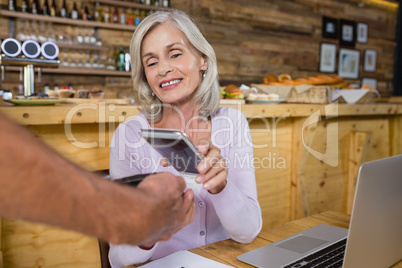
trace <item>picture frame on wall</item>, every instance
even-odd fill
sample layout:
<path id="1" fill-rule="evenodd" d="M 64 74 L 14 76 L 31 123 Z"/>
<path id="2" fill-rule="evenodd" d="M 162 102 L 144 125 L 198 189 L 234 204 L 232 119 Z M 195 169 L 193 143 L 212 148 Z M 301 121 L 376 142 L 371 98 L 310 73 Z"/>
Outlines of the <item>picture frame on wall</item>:
<path id="1" fill-rule="evenodd" d="M 320 50 L 319 67 L 319 71 L 322 72 L 331 73 L 335 73 L 336 69 L 336 57 L 337 45 L 332 43 L 326 43 L 324 42 L 320 44 Z"/>
<path id="2" fill-rule="evenodd" d="M 362 78 L 362 80 L 361 85 L 364 86 L 362 85 L 367 85 L 376 90 L 377 90 L 377 79 L 373 78 Z"/>
<path id="3" fill-rule="evenodd" d="M 324 16 L 322 19 L 322 36 L 328 38 L 333 38 L 337 39 L 338 37 L 338 20 L 334 18 Z"/>
<path id="4" fill-rule="evenodd" d="M 368 37 L 368 24 L 364 23 L 359 23 L 357 24 L 356 37 L 356 41 L 359 43 L 367 43 Z"/>
<path id="5" fill-rule="evenodd" d="M 353 21 L 342 19 L 341 18 L 340 25 L 340 45 L 349 46 L 354 47 L 356 38 L 356 23 Z"/>
<path id="6" fill-rule="evenodd" d="M 364 57 L 363 70 L 365 72 L 375 72 L 376 70 L 377 55 L 377 51 L 372 49 L 366 49 L 364 53 Z"/>
<path id="7" fill-rule="evenodd" d="M 338 75 L 344 78 L 353 79 L 358 79 L 359 77 L 360 55 L 360 51 L 358 50 L 342 48 L 339 50 L 338 71 Z"/>

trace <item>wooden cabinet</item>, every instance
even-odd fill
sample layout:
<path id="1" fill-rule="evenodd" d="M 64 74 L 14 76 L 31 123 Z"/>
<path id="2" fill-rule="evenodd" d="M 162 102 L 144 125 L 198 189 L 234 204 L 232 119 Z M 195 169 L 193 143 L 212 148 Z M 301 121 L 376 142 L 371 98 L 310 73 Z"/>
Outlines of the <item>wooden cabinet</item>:
<path id="1" fill-rule="evenodd" d="M 402 106 L 397 104 L 366 104 L 352 105 L 344 104 L 314 105 L 292 104 L 266 105 L 246 104 L 232 107 L 241 110 L 249 121 L 254 149 L 258 198 L 261 207 L 264 226 L 272 226 L 327 210 L 333 210 L 350 213 L 354 195 L 354 190 L 359 166 L 364 162 L 402 153 L 402 142 L 400 132 L 402 121 Z M 136 106 L 109 105 L 101 102 L 97 104 L 57 105 L 51 108 L 45 107 L 1 107 L 0 111 L 25 126 L 46 143 L 72 161 L 90 170 L 103 170 L 108 169 L 109 148 L 112 135 L 119 123 L 139 113 Z M 3 244 L 2 248 L 5 267 L 23 267 L 44 259 L 65 260 L 62 256 L 66 252 L 73 252 L 76 263 L 83 263 L 86 256 L 76 253 L 80 251 L 94 253 L 97 248 L 96 239 L 89 238 L 52 227 L 38 227 L 34 224 L 3 219 Z M 94 268 L 98 260 L 92 259 Z M 48 257 L 50 251 L 55 257 Z M 60 239 L 65 239 L 66 243 L 61 243 Z M 26 256 L 23 260 L 16 256 Z M 24 239 L 29 236 L 29 241 Z"/>

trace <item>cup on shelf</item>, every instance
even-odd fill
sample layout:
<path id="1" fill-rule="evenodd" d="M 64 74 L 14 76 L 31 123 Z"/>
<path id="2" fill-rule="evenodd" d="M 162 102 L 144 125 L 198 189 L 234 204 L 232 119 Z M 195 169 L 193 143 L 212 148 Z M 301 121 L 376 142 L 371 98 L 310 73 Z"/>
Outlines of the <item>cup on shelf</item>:
<path id="1" fill-rule="evenodd" d="M 34 40 L 26 40 L 22 45 L 22 51 L 25 56 L 29 58 L 36 58 L 40 55 L 41 51 L 41 47 L 40 47 L 39 43 Z"/>
<path id="2" fill-rule="evenodd" d="M 103 99 L 104 97 L 104 92 L 99 90 L 93 90 L 89 92 L 89 95 L 91 99 Z"/>
<path id="3" fill-rule="evenodd" d="M 78 97 L 79 98 L 88 98 L 89 96 L 89 90 L 85 89 L 80 89 L 77 91 Z"/>
<path id="4" fill-rule="evenodd" d="M 7 38 L 1 42 L 1 47 L 2 53 L 3 53 L 9 57 L 16 57 L 20 55 L 21 51 L 21 43 L 17 40 L 13 38 Z"/>
<path id="5" fill-rule="evenodd" d="M 75 92 L 74 90 L 66 89 L 60 89 L 57 91 L 59 98 L 72 98 L 74 96 Z"/>

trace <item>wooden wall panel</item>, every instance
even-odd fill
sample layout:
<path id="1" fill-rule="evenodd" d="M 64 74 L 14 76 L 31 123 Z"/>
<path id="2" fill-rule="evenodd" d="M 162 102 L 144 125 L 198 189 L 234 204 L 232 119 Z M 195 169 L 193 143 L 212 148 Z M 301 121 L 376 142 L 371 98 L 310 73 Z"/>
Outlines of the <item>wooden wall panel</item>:
<path id="1" fill-rule="evenodd" d="M 306 0 L 292 1 L 223 1 L 204 0 L 200 1 L 192 1 L 193 7 L 190 13 L 200 21 L 206 36 L 217 52 L 220 71 L 222 81 L 242 83 L 262 82 L 263 77 L 268 73 L 276 75 L 283 73 L 288 73 L 293 77 L 304 77 L 318 74 L 319 50 L 319 44 L 324 41 L 337 44 L 339 49 L 339 40 L 322 38 L 321 24 L 323 15 L 339 19 L 346 19 L 369 24 L 369 35 L 367 44 L 356 43 L 354 48 L 361 51 L 362 57 L 365 49 L 376 49 L 378 53 L 377 73 L 364 73 L 362 67 L 362 60 L 360 66 L 360 78 L 369 77 L 378 79 L 378 88 L 384 96 L 390 95 L 392 91 L 392 82 L 396 21 L 396 9 L 372 4 L 367 1 L 364 7 L 359 7 L 358 3 L 363 1 L 333 1 L 329 0 L 319 1 Z M 348 81 L 360 83 L 360 79 Z"/>
<path id="2" fill-rule="evenodd" d="M 171 0 L 172 7 L 187 11 L 198 22 L 203 32 L 216 51 L 221 82 L 223 86 L 230 82 L 247 84 L 262 82 L 265 75 L 270 74 L 278 75 L 284 73 L 289 73 L 294 78 L 318 75 L 319 51 L 319 42 L 329 42 L 337 44 L 339 49 L 339 40 L 323 38 L 321 28 L 322 16 L 328 16 L 339 19 L 345 19 L 367 23 L 369 28 L 368 44 L 356 43 L 354 48 L 361 51 L 360 76 L 358 80 L 348 80 L 349 82 L 360 83 L 363 77 L 378 79 L 378 88 L 383 96 L 390 96 L 392 92 L 392 83 L 397 11 L 396 7 L 390 7 L 373 3 L 367 0 L 325 0 L 321 1 L 311 0 L 199 0 Z M 117 84 L 107 84 L 103 77 L 98 77 L 84 81 L 73 75 L 43 75 L 43 82 L 37 82 L 37 88 L 42 89 L 47 80 L 52 87 L 57 79 L 59 85 L 73 84 L 74 88 L 87 88 L 91 85 L 99 86 L 110 92 L 108 96 L 119 97 L 121 91 L 130 91 L 130 86 L 123 87 Z M 99 30 L 99 34 L 105 46 L 109 47 L 108 55 L 112 55 L 118 45 L 122 44 L 128 47 L 132 33 L 127 31 Z M 378 51 L 377 64 L 377 71 L 373 73 L 364 73 L 362 67 L 363 54 L 365 49 L 374 49 Z M 74 35 L 77 31 L 77 27 L 54 25 L 55 31 Z M 8 20 L 0 17 L 0 38 L 8 37 Z M 15 78 L 2 82 L 1 88 L 9 88 L 16 91 L 19 83 Z M 2 6 L 7 7 L 7 0 L 0 0 Z M 130 77 L 125 77 L 127 86 L 131 83 Z M 67 0 L 67 5 L 72 6 L 72 0 Z M 83 2 L 78 0 L 78 6 Z M 360 8 L 359 3 L 365 5 Z M 21 2 L 17 0 L 17 5 Z"/>
<path id="3" fill-rule="evenodd" d="M 372 118 L 355 118 L 351 119 L 341 118 L 318 123 L 316 128 L 312 132 L 314 136 L 310 148 L 322 154 L 326 153 L 329 143 L 336 143 L 338 148 L 337 154 L 338 164 L 335 166 L 328 165 L 325 161 L 321 161 L 309 153 L 305 154 L 306 159 L 301 159 L 305 161 L 304 169 L 302 181 L 301 194 L 305 198 L 302 202 L 306 215 L 311 215 L 329 209 L 340 211 L 346 211 L 347 196 L 353 203 L 353 194 L 348 194 L 347 184 L 350 180 L 352 185 L 356 183 L 357 173 L 349 174 L 352 163 L 356 157 L 352 157 L 357 153 L 350 151 L 357 147 L 352 144 L 351 136 L 355 133 L 364 133 L 367 140 L 365 146 L 361 144 L 360 148 L 364 148 L 364 157 L 363 161 L 370 161 L 391 156 L 389 145 L 390 141 L 389 119 L 370 117 Z M 338 140 L 327 140 L 327 131 L 331 131 L 327 126 L 333 123 L 339 124 L 335 130 L 338 136 Z M 308 139 L 310 134 L 306 134 L 303 139 Z M 360 166 L 359 162 L 354 164 Z"/>
<path id="4" fill-rule="evenodd" d="M 292 119 L 280 119 L 273 117 L 274 118 L 254 119 L 249 118 L 254 151 L 254 164 L 255 168 L 259 202 L 261 207 L 264 226 L 271 226 L 280 224 L 288 221 L 290 210 L 290 170 L 291 161 Z"/>
<path id="5" fill-rule="evenodd" d="M 100 268 L 100 258 L 97 238 L 88 237 L 78 233 L 50 226 L 22 221 L 3 219 L 3 227 L 4 231 L 2 235 L 3 243 L 3 247 L 4 267 L 8 267 L 12 268 L 17 267 L 65 267 Z"/>
<path id="6" fill-rule="evenodd" d="M 26 126 L 29 130 L 35 133 L 35 135 L 49 145 L 57 144 L 57 146 L 53 148 L 71 161 L 77 163 L 81 166 L 89 170 L 104 170 L 109 169 L 109 160 L 110 142 L 115 129 L 114 124 L 74 124 L 66 126 L 71 126 L 71 133 L 67 131 L 63 125 L 50 125 Z"/>

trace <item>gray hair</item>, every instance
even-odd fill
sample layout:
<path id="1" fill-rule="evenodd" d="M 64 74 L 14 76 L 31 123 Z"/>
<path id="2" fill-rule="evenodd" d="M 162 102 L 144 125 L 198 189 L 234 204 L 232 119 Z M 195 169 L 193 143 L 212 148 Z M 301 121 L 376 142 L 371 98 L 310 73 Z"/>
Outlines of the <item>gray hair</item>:
<path id="1" fill-rule="evenodd" d="M 205 38 L 200 31 L 193 20 L 184 12 L 179 10 L 161 10 L 147 16 L 137 27 L 133 35 L 130 46 L 130 53 L 132 61 L 132 74 L 135 103 L 140 106 L 140 111 L 145 115 L 147 119 L 153 122 L 157 122 L 161 120 L 163 115 L 163 104 L 153 93 L 147 81 L 141 57 L 141 48 L 142 42 L 146 34 L 156 26 L 168 21 L 183 33 L 192 45 L 196 52 L 206 57 L 208 66 L 200 86 L 193 99 L 195 104 L 199 104 L 200 116 L 208 117 L 217 111 L 219 106 L 220 96 L 218 78 L 217 62 L 215 53 L 212 47 Z"/>

